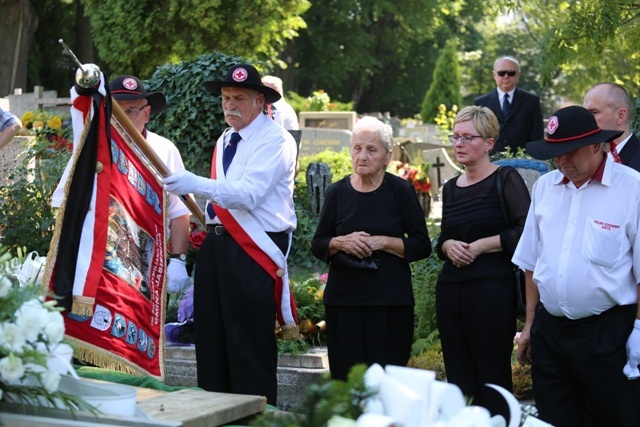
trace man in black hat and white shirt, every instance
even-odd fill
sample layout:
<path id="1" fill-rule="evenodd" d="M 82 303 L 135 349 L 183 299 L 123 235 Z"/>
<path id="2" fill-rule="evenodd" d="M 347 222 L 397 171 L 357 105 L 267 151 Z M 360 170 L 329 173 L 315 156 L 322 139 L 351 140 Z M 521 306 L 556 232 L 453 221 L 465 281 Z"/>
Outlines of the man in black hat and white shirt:
<path id="1" fill-rule="evenodd" d="M 640 173 L 615 162 L 604 153 L 602 145 L 620 136 L 622 131 L 600 129 L 592 113 L 583 107 L 573 106 L 557 110 L 549 120 L 546 139 L 527 143 L 526 150 L 532 157 L 543 160 L 554 159 L 558 169 L 541 176 L 532 188 L 532 199 L 523 234 L 511 260 L 527 272 L 527 317 L 518 345 L 517 357 L 521 364 L 531 363 L 535 400 L 541 419 L 555 426 L 637 426 L 640 397 L 640 311 L 638 307 L 638 287 L 640 273 Z"/>
<path id="2" fill-rule="evenodd" d="M 166 109 L 166 98 L 162 92 L 147 92 L 142 82 L 136 76 L 124 75 L 111 80 L 110 91 L 112 96 L 158 156 L 172 173 L 184 169 L 184 165 L 179 152 L 175 145 L 169 140 L 148 130 L 146 126 L 152 114 L 156 114 Z M 179 197 L 175 195 L 169 195 L 169 203 L 168 207 L 170 240 L 170 257 L 167 267 L 167 292 L 179 292 L 189 285 L 189 279 L 186 268 L 186 254 L 188 249 L 190 228 L 190 213 L 188 209 Z"/>
<path id="3" fill-rule="evenodd" d="M 224 80 L 204 82 L 205 90 L 221 96 L 226 122 L 230 126 L 217 141 L 212 162 L 211 179 L 197 176 L 190 172 L 182 171 L 164 179 L 165 190 L 176 195 L 192 193 L 207 198 L 206 217 L 209 231 L 198 252 L 194 281 L 194 315 L 198 386 L 210 391 L 266 396 L 268 404 L 277 405 L 277 349 L 274 328 L 276 318 L 283 329 L 293 332 L 297 335 L 295 304 L 289 291 L 286 259 L 296 221 L 293 200 L 293 193 L 296 153 L 295 141 L 288 131 L 263 114 L 265 103 L 273 103 L 281 97 L 279 93 L 263 84 L 256 69 L 248 64 L 238 64 L 229 69 Z"/>

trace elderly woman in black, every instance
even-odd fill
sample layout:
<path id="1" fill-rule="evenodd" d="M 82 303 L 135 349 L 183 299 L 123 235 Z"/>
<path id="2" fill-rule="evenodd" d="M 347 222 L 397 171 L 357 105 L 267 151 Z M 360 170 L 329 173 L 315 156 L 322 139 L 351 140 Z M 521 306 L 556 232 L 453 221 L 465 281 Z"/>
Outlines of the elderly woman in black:
<path id="1" fill-rule="evenodd" d="M 409 263 L 430 256 L 431 247 L 424 216 L 414 188 L 410 183 L 385 171 L 391 159 L 392 139 L 391 127 L 372 117 L 364 117 L 357 122 L 351 136 L 350 151 L 354 173 L 331 185 L 327 190 L 318 227 L 312 242 L 312 251 L 315 256 L 331 265 L 324 294 L 327 328 L 327 343 L 331 377 L 344 380 L 352 366 L 358 363 L 405 366 L 410 356 L 414 323 L 414 302 Z"/>
<path id="2" fill-rule="evenodd" d="M 511 358 L 516 327 L 516 292 L 514 271 L 511 258 L 522 233 L 530 202 L 529 192 L 519 173 L 511 167 L 500 167 L 490 162 L 489 155 L 498 137 L 499 123 L 493 112 L 486 107 L 472 106 L 461 109 L 454 120 L 453 133 L 449 138 L 457 161 L 464 166 L 464 173 L 446 183 L 443 188 L 443 209 L 441 231 L 436 248 L 439 257 L 445 261 L 436 288 L 436 313 L 448 381 L 459 386 L 465 396 L 474 398 L 474 404 L 490 407 L 490 391 L 484 384 L 491 383 L 512 391 Z M 499 193 L 501 186 L 505 206 L 504 210 Z"/>

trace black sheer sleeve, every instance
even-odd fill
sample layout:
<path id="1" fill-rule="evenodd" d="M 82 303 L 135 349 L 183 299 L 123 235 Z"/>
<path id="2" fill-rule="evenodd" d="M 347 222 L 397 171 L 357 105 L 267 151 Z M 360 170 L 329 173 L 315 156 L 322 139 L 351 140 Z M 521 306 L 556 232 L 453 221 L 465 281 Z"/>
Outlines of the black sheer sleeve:
<path id="1" fill-rule="evenodd" d="M 500 239 L 503 250 L 511 256 L 514 252 L 523 231 L 531 200 L 529 192 L 523 179 L 515 169 L 510 167 L 503 167 L 501 171 L 502 183 L 503 199 L 505 204 L 504 208 L 506 211 L 509 227 L 500 233 Z"/>

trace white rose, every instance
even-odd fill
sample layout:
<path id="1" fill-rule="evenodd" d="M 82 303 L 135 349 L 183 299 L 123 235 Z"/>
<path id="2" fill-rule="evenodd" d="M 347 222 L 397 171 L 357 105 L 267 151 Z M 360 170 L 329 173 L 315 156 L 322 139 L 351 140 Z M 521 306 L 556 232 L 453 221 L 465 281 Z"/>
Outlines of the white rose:
<path id="1" fill-rule="evenodd" d="M 24 376 L 25 372 L 25 368 L 23 364 L 21 359 L 17 357 L 10 353 L 9 356 L 0 359 L 0 374 L 6 381 L 11 382 L 17 382 Z"/>
<path id="2" fill-rule="evenodd" d="M 65 330 L 63 317 L 60 312 L 56 311 L 51 311 L 47 313 L 48 321 L 44 328 L 44 332 L 47 337 L 50 344 L 57 344 L 61 342 L 64 337 Z"/>
<path id="3" fill-rule="evenodd" d="M 0 323 L 0 347 L 12 352 L 22 353 L 23 348 L 26 344 L 25 337 L 20 328 L 18 328 L 16 324 L 9 322 Z"/>
<path id="4" fill-rule="evenodd" d="M 47 392 L 52 393 L 57 391 L 58 389 L 61 377 L 60 373 L 56 372 L 46 372 L 41 375 L 41 381 L 43 385 Z"/>
<path id="5" fill-rule="evenodd" d="M 12 284 L 10 280 L 5 276 L 1 276 L 0 279 L 0 298 L 5 298 L 9 293 L 12 287 Z"/>
<path id="6" fill-rule="evenodd" d="M 47 324 L 49 311 L 43 307 L 41 302 L 37 299 L 32 299 L 22 304 L 22 306 L 16 311 L 16 324 L 22 331 L 27 341 L 33 341 L 37 340 L 39 335 Z"/>

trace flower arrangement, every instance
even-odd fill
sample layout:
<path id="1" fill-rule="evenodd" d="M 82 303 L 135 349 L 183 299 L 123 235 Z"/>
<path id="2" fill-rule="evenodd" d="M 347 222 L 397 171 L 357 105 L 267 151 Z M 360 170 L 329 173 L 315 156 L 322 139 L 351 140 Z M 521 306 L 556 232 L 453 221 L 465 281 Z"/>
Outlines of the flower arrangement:
<path id="1" fill-rule="evenodd" d="M 297 316 L 299 321 L 308 319 L 313 322 L 317 322 L 323 320 L 325 316 L 323 297 L 324 289 L 327 278 L 327 274 L 316 274 L 302 282 L 291 282 L 291 290 L 296 300 Z"/>
<path id="2" fill-rule="evenodd" d="M 58 391 L 62 372 L 54 365 L 55 354 L 59 347 L 66 346 L 63 341 L 65 331 L 63 318 L 54 300 L 46 301 L 38 292 L 39 288 L 31 280 L 23 286 L 19 285 L 17 278 L 21 262 L 0 246 L 0 400 L 31 404 L 46 401 L 55 406 L 63 405 L 72 410 L 80 408 L 89 409 L 89 405 L 80 398 Z"/>
<path id="3" fill-rule="evenodd" d="M 41 143 L 39 158 L 52 158 L 62 151 L 71 151 L 73 147 L 71 140 L 72 128 L 68 125 L 69 119 L 66 115 L 61 115 L 55 112 L 43 110 L 36 110 L 32 111 L 27 111 L 21 118 L 23 125 L 23 132 L 27 135 L 35 136 L 39 146 Z"/>
<path id="4" fill-rule="evenodd" d="M 410 165 L 409 163 L 403 163 L 399 161 L 391 161 L 388 167 L 387 171 L 403 178 L 412 183 L 417 192 L 422 193 L 428 193 L 431 189 L 431 185 L 429 177 L 430 163 L 422 163 L 417 166 Z"/>

